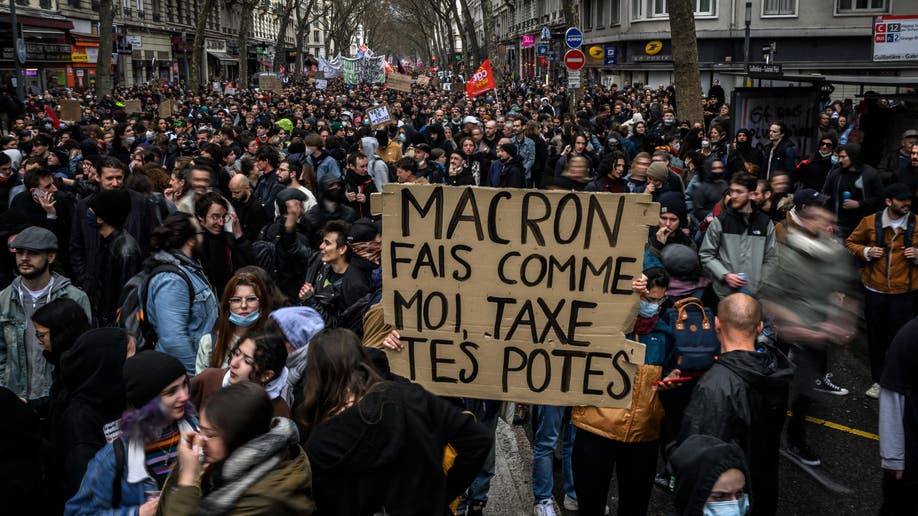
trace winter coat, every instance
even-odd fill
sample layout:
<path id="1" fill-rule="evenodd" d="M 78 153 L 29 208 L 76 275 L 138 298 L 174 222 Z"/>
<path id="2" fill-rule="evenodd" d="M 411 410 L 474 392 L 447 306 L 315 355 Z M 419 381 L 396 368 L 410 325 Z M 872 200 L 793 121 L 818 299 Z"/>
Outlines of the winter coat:
<path id="1" fill-rule="evenodd" d="M 756 506 L 757 500 L 777 502 L 778 457 L 782 431 L 787 410 L 788 389 L 796 367 L 779 351 L 766 348 L 763 352 L 739 350 L 722 353 L 712 367 L 699 381 L 684 412 L 680 442 L 691 435 L 701 434 L 714 436 L 726 442 L 734 442 L 742 447 L 752 478 L 747 480 L 751 488 L 752 507 Z"/>
<path id="2" fill-rule="evenodd" d="M 311 470 L 307 456 L 297 443 L 299 437 L 293 422 L 285 418 L 276 418 L 270 431 L 266 434 L 256 437 L 233 452 L 210 477 L 211 482 L 202 481 L 203 485 L 191 486 L 177 486 L 177 471 L 173 471 L 165 483 L 157 510 L 158 515 L 176 516 L 206 514 L 261 515 L 310 515 L 316 510 L 311 494 Z"/>
<path id="3" fill-rule="evenodd" d="M 124 468 L 121 477 L 121 496 L 119 506 L 113 509 L 113 489 L 117 466 L 113 443 L 106 444 L 92 459 L 89 463 L 78 492 L 67 502 L 63 516 L 136 516 L 140 507 L 146 500 L 145 491 L 158 491 L 162 489 L 149 474 L 144 463 L 145 458 L 144 445 L 140 440 L 122 440 L 124 447 Z M 197 420 L 186 415 L 186 418 L 178 422 L 178 429 L 181 434 L 197 430 Z"/>
<path id="4" fill-rule="evenodd" d="M 615 179 L 607 175 L 603 175 L 589 182 L 582 191 L 591 192 L 624 193 L 630 193 L 625 181 L 621 178 Z"/>
<path id="5" fill-rule="evenodd" d="M 346 204 L 357 213 L 357 218 L 371 217 L 371 194 L 379 192 L 374 181 L 373 177 L 369 175 L 361 175 L 351 169 L 347 169 L 345 173 L 345 191 L 349 193 L 364 194 L 366 197 L 365 202 L 351 201 L 344 200 Z M 380 160 L 379 163 L 384 165 Z"/>
<path id="6" fill-rule="evenodd" d="M 782 170 L 791 173 L 796 167 L 796 157 L 797 151 L 794 143 L 786 137 L 781 139 L 776 147 L 770 141 L 762 150 L 762 159 L 759 177 L 763 179 L 770 179 L 770 174 L 776 171 Z"/>
<path id="7" fill-rule="evenodd" d="M 326 175 L 336 179 L 341 177 L 340 167 L 335 159 L 323 150 L 319 157 L 315 157 L 311 155 L 306 158 L 306 160 L 313 168 L 315 170 L 317 182 L 320 182 Z"/>
<path id="8" fill-rule="evenodd" d="M 843 169 L 838 165 L 830 171 L 821 192 L 830 197 L 825 206 L 837 214 L 840 233 L 844 236 L 848 235 L 859 223 L 863 218 L 878 210 L 883 209 L 883 184 L 878 172 L 874 168 L 867 165 L 854 163 L 849 169 Z M 851 210 L 842 208 L 844 200 L 844 192 L 850 192 L 850 199 L 861 202 L 860 208 Z"/>
<path id="9" fill-rule="evenodd" d="M 498 187 L 503 188 L 525 188 L 525 172 L 522 161 L 521 156 L 515 156 L 506 162 L 502 163 Z"/>
<path id="10" fill-rule="evenodd" d="M 24 348 L 26 344 L 25 331 L 34 331 L 31 322 L 26 320 L 22 301 L 23 292 L 22 277 L 17 277 L 12 284 L 0 292 L 0 385 L 13 391 L 17 396 L 28 399 L 44 396 L 49 393 L 30 393 L 30 371 L 28 350 Z M 45 299 L 37 302 L 43 305 L 60 298 L 69 298 L 75 300 L 91 319 L 90 303 L 85 293 L 71 284 L 68 278 L 52 273 L 53 284 Z M 52 365 L 45 360 L 43 364 L 34 364 L 31 371 L 41 371 L 49 387 L 52 383 Z"/>
<path id="11" fill-rule="evenodd" d="M 147 314 L 149 322 L 156 330 L 159 338 L 155 350 L 174 356 L 181 361 L 190 375 L 195 374 L 195 362 L 198 344 L 204 334 L 210 333 L 217 319 L 218 313 L 218 302 L 201 266 L 186 256 L 178 252 L 159 251 L 153 255 L 146 266 L 152 267 L 158 263 L 169 263 L 180 267 L 191 282 L 194 289 L 193 301 L 189 307 L 189 295 L 186 282 L 177 273 L 163 272 L 152 277 L 149 282 L 147 300 Z"/>
<path id="12" fill-rule="evenodd" d="M 380 155 L 379 144 L 376 138 L 370 137 L 362 137 L 361 144 L 364 153 L 368 159 L 368 174 L 373 180 L 375 187 L 375 191 L 381 192 L 384 184 L 389 183 L 389 170 L 386 162 Z"/>
<path id="13" fill-rule="evenodd" d="M 52 413 L 51 440 L 62 482 L 61 488 L 66 500 L 77 492 L 89 462 L 106 443 L 125 408 L 124 386 L 121 374 L 127 351 L 127 337 L 122 329 L 115 328 L 100 328 L 89 332 L 75 342 L 74 346 L 60 356 L 61 379 L 64 395 L 60 413 Z"/>
<path id="14" fill-rule="evenodd" d="M 747 291 L 754 295 L 759 290 L 762 280 L 768 276 L 775 265 L 777 260 L 776 242 L 773 224 L 767 215 L 758 210 L 754 210 L 750 213 L 741 213 L 729 207 L 716 217 L 707 228 L 699 253 L 701 263 L 712 279 L 715 292 L 721 298 L 734 293 L 734 289 L 724 282 L 724 276 L 729 273 L 746 273 Z"/>
<path id="15" fill-rule="evenodd" d="M 313 472 L 313 490 L 318 511 L 338 516 L 362 516 L 382 511 L 389 514 L 436 516 L 449 514 L 447 505 L 467 488 L 478 473 L 492 445 L 492 432 L 455 406 L 414 384 L 385 382 L 374 387 L 356 404 L 318 425 L 307 439 L 305 447 Z M 444 473 L 443 457 L 446 445 L 451 445 L 457 453 L 452 466 Z"/>
<path id="16" fill-rule="evenodd" d="M 107 237 L 102 239 L 100 251 L 101 257 L 100 270 L 105 272 L 101 275 L 95 298 L 91 299 L 95 312 L 93 318 L 98 327 L 114 326 L 122 290 L 128 280 L 140 271 L 142 264 L 141 250 L 136 240 L 127 231 L 117 230 Z"/>
<path id="17" fill-rule="evenodd" d="M 897 294 L 911 292 L 918 288 L 918 261 L 907 259 L 904 254 L 907 219 L 899 230 L 894 230 L 888 217 L 886 209 L 875 214 L 865 217 L 848 237 L 845 244 L 849 252 L 865 265 L 861 271 L 861 281 L 866 287 L 876 291 L 891 294 Z M 865 257 L 865 248 L 877 245 L 876 216 L 882 217 L 881 223 L 884 230 L 883 242 L 886 248 L 884 256 L 878 259 Z M 907 218 L 917 217 L 912 213 L 907 213 Z M 913 235 L 913 247 L 918 238 Z"/>
<path id="18" fill-rule="evenodd" d="M 251 197 L 250 201 L 260 207 L 266 220 L 272 220 L 274 215 L 275 207 L 275 199 L 278 193 L 286 187 L 278 181 L 276 171 L 274 170 L 260 175 L 251 193 Z"/>

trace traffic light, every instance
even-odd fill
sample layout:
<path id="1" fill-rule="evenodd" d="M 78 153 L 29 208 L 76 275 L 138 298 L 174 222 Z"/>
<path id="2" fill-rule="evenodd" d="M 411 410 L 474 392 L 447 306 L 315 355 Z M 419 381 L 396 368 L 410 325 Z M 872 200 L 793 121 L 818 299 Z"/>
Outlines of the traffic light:
<path id="1" fill-rule="evenodd" d="M 455 61 L 457 62 L 461 62 L 463 58 L 462 57 L 462 53 L 460 52 L 456 52 L 455 55 Z"/>

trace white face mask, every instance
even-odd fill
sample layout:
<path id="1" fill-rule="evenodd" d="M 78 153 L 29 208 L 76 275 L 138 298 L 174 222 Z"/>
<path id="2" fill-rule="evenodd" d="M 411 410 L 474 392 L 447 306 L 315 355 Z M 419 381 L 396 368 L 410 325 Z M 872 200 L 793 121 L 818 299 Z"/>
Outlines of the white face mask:
<path id="1" fill-rule="evenodd" d="M 743 495 L 740 499 L 721 502 L 705 502 L 703 516 L 745 516 L 749 509 L 748 495 Z"/>

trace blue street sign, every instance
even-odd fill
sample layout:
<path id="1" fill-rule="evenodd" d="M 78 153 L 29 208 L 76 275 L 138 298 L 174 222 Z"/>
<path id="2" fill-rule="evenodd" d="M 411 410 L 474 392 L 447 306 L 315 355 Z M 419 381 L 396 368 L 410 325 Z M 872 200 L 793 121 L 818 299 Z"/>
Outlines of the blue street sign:
<path id="1" fill-rule="evenodd" d="M 617 64 L 617 47 L 613 46 L 604 46 L 604 58 L 603 65 L 613 65 Z"/>
<path id="2" fill-rule="evenodd" d="M 581 46 L 583 38 L 582 32 L 576 27 L 570 27 L 565 33 L 565 40 L 568 47 L 575 49 Z"/>
<path id="3" fill-rule="evenodd" d="M 548 45 L 538 45 L 537 48 L 537 56 L 544 56 L 547 54 L 548 50 Z"/>

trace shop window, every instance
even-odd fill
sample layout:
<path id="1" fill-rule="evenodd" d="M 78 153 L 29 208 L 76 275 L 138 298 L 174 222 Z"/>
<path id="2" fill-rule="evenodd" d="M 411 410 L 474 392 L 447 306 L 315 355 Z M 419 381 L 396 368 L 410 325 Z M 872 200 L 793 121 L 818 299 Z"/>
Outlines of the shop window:
<path id="1" fill-rule="evenodd" d="M 837 13 L 842 14 L 880 13 L 885 13 L 889 11 L 889 0 L 836 0 L 836 7 Z"/>

